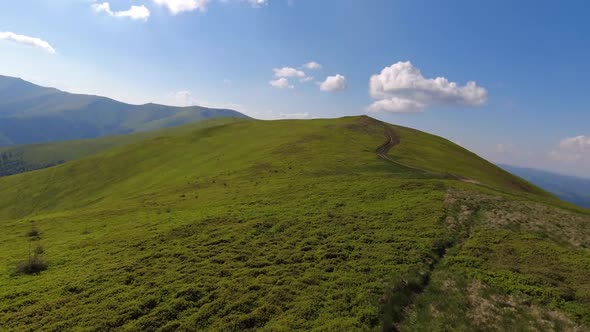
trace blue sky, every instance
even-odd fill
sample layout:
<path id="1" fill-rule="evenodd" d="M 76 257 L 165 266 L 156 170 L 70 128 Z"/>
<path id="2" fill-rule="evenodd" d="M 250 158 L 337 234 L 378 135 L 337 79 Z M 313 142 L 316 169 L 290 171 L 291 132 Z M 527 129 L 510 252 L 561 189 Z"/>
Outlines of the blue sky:
<path id="1" fill-rule="evenodd" d="M 393 123 L 413 127 L 446 137 L 492 161 L 539 168 L 590 177 L 590 96 L 586 80 L 590 75 L 590 23 L 587 17 L 590 7 L 587 1 L 484 1 L 366 0 L 111 0 L 106 7 L 104 0 L 22 0 L 4 2 L 0 16 L 0 74 L 21 77 L 43 85 L 54 86 L 67 91 L 100 94 L 131 103 L 155 102 L 179 105 L 195 104 L 233 108 L 258 118 L 325 117 L 365 114 Z M 303 65 L 317 62 L 322 68 L 310 69 Z"/>

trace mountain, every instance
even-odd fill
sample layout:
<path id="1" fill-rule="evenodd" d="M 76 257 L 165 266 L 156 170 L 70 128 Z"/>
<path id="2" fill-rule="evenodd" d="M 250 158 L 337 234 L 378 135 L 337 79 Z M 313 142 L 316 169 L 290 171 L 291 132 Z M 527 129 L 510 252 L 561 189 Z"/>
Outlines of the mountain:
<path id="1" fill-rule="evenodd" d="M 189 107 L 176 107 L 153 104 L 131 105 L 103 97 L 68 93 L 52 88 L 41 87 L 17 78 L 0 76 L 0 145 L 26 144 L 100 137 L 110 135 L 124 134 L 174 126 L 216 117 L 247 117 L 240 113 L 225 109 L 211 109 L 197 106 Z"/>
<path id="2" fill-rule="evenodd" d="M 501 165 L 499 166 L 514 174 L 521 177 L 550 192 L 564 200 L 586 208 L 590 208 L 590 179 L 564 175 L 535 169 L 525 168 L 506 165 Z"/>
<path id="3" fill-rule="evenodd" d="M 114 137 L 127 142 L 110 145 L 92 140 L 77 141 L 78 149 L 93 145 L 94 153 L 71 155 L 69 161 L 53 167 L 0 178 L 0 325 L 7 331 L 36 330 L 151 331 L 293 331 L 586 330 L 590 329 L 590 212 L 569 204 L 442 138 L 362 116 L 331 119 L 264 121 L 245 119 L 207 121 L 155 132 L 141 138 Z M 55 151 L 66 149 L 62 143 L 54 143 Z"/>

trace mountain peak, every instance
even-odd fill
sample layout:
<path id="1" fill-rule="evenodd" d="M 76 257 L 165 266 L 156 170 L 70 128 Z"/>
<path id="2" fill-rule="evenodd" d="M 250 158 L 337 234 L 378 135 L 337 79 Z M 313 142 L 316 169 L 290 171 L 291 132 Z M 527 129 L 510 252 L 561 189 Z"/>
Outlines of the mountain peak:
<path id="1" fill-rule="evenodd" d="M 246 116 L 236 111 L 193 107 L 190 113 L 183 112 L 184 108 L 151 103 L 144 105 L 133 105 L 100 96 L 67 93 L 53 88 L 42 87 L 18 78 L 1 75 L 0 80 L 0 145 L 25 144 L 99 137 L 169 127 L 216 117 L 232 117 L 245 118 Z"/>

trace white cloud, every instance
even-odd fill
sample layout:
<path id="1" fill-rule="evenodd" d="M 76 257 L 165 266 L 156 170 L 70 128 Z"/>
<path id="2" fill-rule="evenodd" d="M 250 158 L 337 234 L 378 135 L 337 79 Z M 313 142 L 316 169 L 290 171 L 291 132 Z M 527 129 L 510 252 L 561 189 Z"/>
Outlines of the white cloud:
<path id="1" fill-rule="evenodd" d="M 188 12 L 196 10 L 203 12 L 205 12 L 211 0 L 153 0 L 155 4 L 167 7 L 170 12 L 174 15 L 184 12 Z"/>
<path id="2" fill-rule="evenodd" d="M 203 105 L 197 101 L 192 95 L 189 91 L 179 91 L 172 94 L 172 96 L 171 103 L 176 106 L 179 106 L 186 107 L 188 106 Z"/>
<path id="3" fill-rule="evenodd" d="M 174 94 L 174 98 L 178 105 L 187 106 L 192 105 L 192 97 L 190 92 L 186 91 L 179 91 Z"/>
<path id="4" fill-rule="evenodd" d="M 303 83 L 310 82 L 314 80 L 314 77 L 310 76 L 309 76 L 299 79 L 299 82 Z"/>
<path id="5" fill-rule="evenodd" d="M 171 14 L 176 15 L 185 12 L 190 12 L 195 11 L 206 12 L 212 0 L 151 0 L 157 5 L 162 6 L 167 8 Z M 260 8 L 268 5 L 269 0 L 219 0 L 219 2 L 224 3 L 247 3 L 253 8 Z"/>
<path id="6" fill-rule="evenodd" d="M 419 69 L 413 66 L 411 62 L 406 62 L 399 62 L 383 69 L 380 74 L 372 76 L 370 80 L 370 94 L 376 101 L 366 109 L 372 112 L 380 111 L 393 112 L 420 112 L 431 106 L 482 106 L 487 100 L 487 91 L 472 81 L 468 82 L 464 87 L 443 77 L 431 79 L 424 78 Z"/>
<path id="7" fill-rule="evenodd" d="M 325 81 L 320 84 L 320 90 L 325 91 L 332 92 L 345 90 L 347 86 L 347 81 L 345 77 L 345 76 L 338 74 L 333 76 L 328 76 Z"/>
<path id="8" fill-rule="evenodd" d="M 391 97 L 392 98 L 379 100 L 370 105 L 367 110 L 370 112 L 384 111 L 387 112 L 422 112 L 424 108 L 423 104 L 413 100 L 403 98 Z"/>
<path id="9" fill-rule="evenodd" d="M 223 3 L 241 2 L 250 4 L 251 7 L 256 8 L 260 8 L 265 6 L 268 5 L 269 1 L 270 0 L 218 0 Z"/>
<path id="10" fill-rule="evenodd" d="M 103 12 L 111 16 L 116 17 L 129 18 L 135 20 L 142 20 L 146 21 L 150 16 L 150 12 L 147 7 L 143 6 L 144 5 L 138 6 L 132 5 L 129 10 L 121 11 L 113 11 L 110 6 L 108 2 L 98 4 L 93 4 L 92 7 L 94 11 L 98 13 Z"/>
<path id="11" fill-rule="evenodd" d="M 314 61 L 307 63 L 303 66 L 306 68 L 310 70 L 315 70 L 322 69 L 323 66 L 320 64 Z"/>
<path id="12" fill-rule="evenodd" d="M 248 2 L 252 7 L 257 8 L 265 6 L 268 4 L 268 0 L 248 0 Z"/>
<path id="13" fill-rule="evenodd" d="M 580 163 L 584 165 L 587 163 L 590 164 L 590 136 L 581 135 L 579 136 L 571 137 L 561 140 L 557 148 L 551 151 L 549 154 L 552 159 L 569 163 Z"/>
<path id="14" fill-rule="evenodd" d="M 276 88 L 283 89 L 292 89 L 295 87 L 289 83 L 288 79 L 284 77 L 281 77 L 275 80 L 272 80 L 268 83 L 272 86 Z"/>
<path id="15" fill-rule="evenodd" d="M 574 151 L 583 152 L 590 151 L 590 136 L 581 135 L 579 136 L 564 139 L 559 143 L 560 148 L 569 150 Z"/>
<path id="16" fill-rule="evenodd" d="M 4 40 L 13 42 L 25 45 L 32 46 L 39 48 L 51 54 L 56 54 L 55 49 L 46 41 L 38 38 L 22 35 L 16 34 L 12 32 L 0 32 L 0 40 Z"/>
<path id="17" fill-rule="evenodd" d="M 289 67 L 285 67 L 281 68 L 277 68 L 273 69 L 274 72 L 276 77 L 282 78 L 297 77 L 302 78 L 306 77 L 306 74 L 302 71 Z"/>

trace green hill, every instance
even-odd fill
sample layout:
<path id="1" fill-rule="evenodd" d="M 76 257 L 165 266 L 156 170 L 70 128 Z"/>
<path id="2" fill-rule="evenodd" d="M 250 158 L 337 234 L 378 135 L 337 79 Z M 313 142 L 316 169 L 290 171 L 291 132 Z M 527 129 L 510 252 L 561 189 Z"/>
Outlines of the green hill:
<path id="1" fill-rule="evenodd" d="M 132 137 L 66 143 L 94 148 L 62 159 L 71 161 L 49 168 L 0 178 L 0 326 L 7 330 L 248 331 L 294 331 L 573 330 L 590 328 L 590 213 L 568 204 L 439 137 L 363 117 L 350 117 L 342 119 L 266 121 L 248 120 L 214 121 Z M 42 273 L 26 274 L 31 261 Z M 66 145 L 53 145 L 54 151 L 67 150 Z"/>
<path id="2" fill-rule="evenodd" d="M 82 158 L 116 147 L 125 145 L 166 134 L 170 132 L 178 133 L 183 130 L 194 130 L 202 128 L 240 121 L 240 118 L 224 117 L 191 124 L 184 127 L 177 127 L 154 131 L 148 131 L 125 135 L 108 136 L 94 139 L 79 140 L 36 144 L 11 146 L 0 148 L 0 176 L 12 175 L 44 168 L 57 165 L 65 162 Z"/>
<path id="3" fill-rule="evenodd" d="M 233 117 L 246 118 L 243 114 L 228 109 L 211 109 L 197 106 L 189 107 L 176 107 L 153 104 L 131 105 L 100 96 L 73 94 L 50 88 L 41 87 L 17 78 L 0 76 L 0 145 L 26 144 L 92 138 L 110 135 L 117 135 L 175 126 L 217 117 Z"/>

